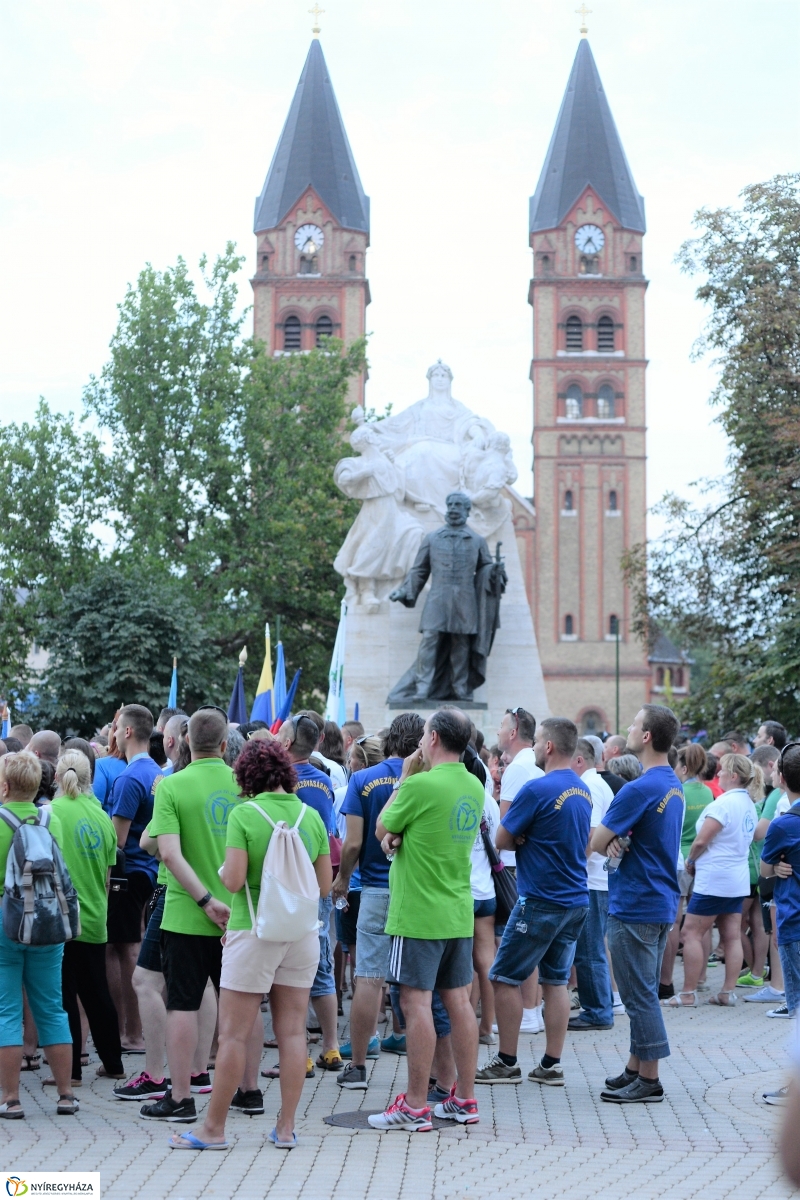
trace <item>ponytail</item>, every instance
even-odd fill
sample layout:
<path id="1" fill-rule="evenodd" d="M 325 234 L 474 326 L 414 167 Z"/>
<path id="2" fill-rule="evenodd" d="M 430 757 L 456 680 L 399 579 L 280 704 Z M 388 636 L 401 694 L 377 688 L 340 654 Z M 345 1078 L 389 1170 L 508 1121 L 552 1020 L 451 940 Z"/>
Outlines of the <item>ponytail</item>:
<path id="1" fill-rule="evenodd" d="M 76 798 L 82 794 L 92 794 L 92 776 L 91 767 L 88 757 L 80 750 L 67 750 L 58 761 L 56 769 L 56 779 L 58 786 L 58 794 L 72 798 Z"/>

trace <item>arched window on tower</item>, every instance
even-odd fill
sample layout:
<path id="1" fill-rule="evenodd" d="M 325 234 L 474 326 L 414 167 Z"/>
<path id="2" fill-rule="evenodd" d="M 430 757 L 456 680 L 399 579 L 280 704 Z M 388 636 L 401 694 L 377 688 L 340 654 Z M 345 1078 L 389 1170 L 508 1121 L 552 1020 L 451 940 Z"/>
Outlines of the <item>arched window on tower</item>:
<path id="1" fill-rule="evenodd" d="M 682 666 L 674 669 L 673 676 L 673 683 L 676 688 L 684 688 L 684 675 Z"/>
<path id="2" fill-rule="evenodd" d="M 665 683 L 665 672 L 663 667 L 658 667 L 656 673 L 656 687 L 663 687 Z"/>
<path id="3" fill-rule="evenodd" d="M 564 635 L 569 638 L 574 637 L 574 622 L 573 617 L 570 613 L 564 616 Z"/>
<path id="4" fill-rule="evenodd" d="M 284 321 L 284 350 L 288 351 L 301 350 L 301 323 L 299 318 L 295 315 L 291 315 Z"/>
<path id="5" fill-rule="evenodd" d="M 583 349 L 583 325 L 580 317 L 573 315 L 566 320 L 566 350 L 569 352 L 581 352 Z"/>
<path id="6" fill-rule="evenodd" d="M 317 319 L 315 328 L 316 336 L 316 347 L 320 349 L 323 345 L 323 339 L 333 336 L 333 324 L 331 318 L 326 315 L 322 315 Z"/>
<path id="7" fill-rule="evenodd" d="M 564 495 L 564 512 L 574 512 L 574 499 L 572 490 L 568 489 Z"/>
<path id="8" fill-rule="evenodd" d="M 600 316 L 597 326 L 597 348 L 599 353 L 613 353 L 615 349 L 615 331 L 613 319 L 607 315 Z"/>
<path id="9" fill-rule="evenodd" d="M 581 419 L 583 415 L 583 395 L 581 387 L 576 384 L 571 384 L 567 390 L 566 396 L 565 413 L 567 418 L 573 420 Z"/>
<path id="10" fill-rule="evenodd" d="M 618 618 L 616 614 L 611 614 L 609 618 L 609 635 L 612 637 L 616 637 L 618 630 Z"/>
<path id="11" fill-rule="evenodd" d="M 617 491 L 613 489 L 608 492 L 608 512 L 618 512 L 618 498 Z"/>
<path id="12" fill-rule="evenodd" d="M 356 255 L 349 255 L 349 269 L 352 273 L 356 271 Z"/>
<path id="13" fill-rule="evenodd" d="M 615 398 L 613 389 L 609 384 L 604 384 L 599 388 L 597 396 L 597 415 L 598 419 L 605 420 L 613 419 L 615 415 Z"/>

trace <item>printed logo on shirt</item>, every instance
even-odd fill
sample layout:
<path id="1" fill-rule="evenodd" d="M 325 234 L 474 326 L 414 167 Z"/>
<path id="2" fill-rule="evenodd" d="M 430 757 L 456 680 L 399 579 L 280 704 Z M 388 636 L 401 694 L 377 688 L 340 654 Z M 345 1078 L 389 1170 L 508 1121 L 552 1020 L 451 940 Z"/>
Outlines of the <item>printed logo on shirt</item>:
<path id="1" fill-rule="evenodd" d="M 76 825 L 73 836 L 75 844 L 83 857 L 96 858 L 102 843 L 102 836 L 100 830 L 92 825 L 88 819 L 83 819 Z"/>
<path id="2" fill-rule="evenodd" d="M 150 794 L 154 796 L 157 785 L 166 777 L 162 774 L 158 774 L 154 779 L 150 790 Z"/>
<path id="3" fill-rule="evenodd" d="M 329 800 L 331 789 L 330 785 L 314 779 L 301 779 L 294 790 L 295 794 L 302 788 L 316 788 L 324 792 L 324 793 Z"/>
<path id="4" fill-rule="evenodd" d="M 561 793 L 554 803 L 554 811 L 560 811 L 566 800 L 571 796 L 579 796 L 586 800 L 591 805 L 591 801 L 589 795 L 582 788 L 572 787 Z"/>
<path id="5" fill-rule="evenodd" d="M 462 797 L 456 803 L 451 813 L 449 825 L 451 832 L 452 840 L 459 842 L 470 842 L 474 840 L 475 831 L 478 826 L 478 814 L 476 810 L 475 801 L 470 797 Z"/>
<path id="6" fill-rule="evenodd" d="M 684 801 L 684 794 L 682 789 L 678 788 L 671 788 L 666 794 L 658 805 L 656 810 L 658 814 L 663 814 L 670 799 L 674 797 L 680 797 L 682 804 Z"/>
<path id="7" fill-rule="evenodd" d="M 387 776 L 372 780 L 365 785 L 361 790 L 361 794 L 363 798 L 368 797 L 372 790 L 379 786 L 391 784 L 394 788 L 398 783 L 400 778 L 393 776 Z"/>
<path id="8" fill-rule="evenodd" d="M 205 809 L 206 821 L 213 834 L 220 837 L 226 836 L 227 826 L 230 811 L 238 804 L 237 800 L 228 793 L 221 792 L 210 795 L 206 802 Z"/>

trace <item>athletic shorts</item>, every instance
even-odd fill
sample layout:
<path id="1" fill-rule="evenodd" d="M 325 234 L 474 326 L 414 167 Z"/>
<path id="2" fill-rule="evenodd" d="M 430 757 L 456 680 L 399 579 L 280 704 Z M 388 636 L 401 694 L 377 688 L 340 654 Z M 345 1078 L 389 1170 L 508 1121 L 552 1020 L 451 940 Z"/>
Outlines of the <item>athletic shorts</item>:
<path id="1" fill-rule="evenodd" d="M 694 891 L 687 907 L 687 913 L 695 915 L 712 916 L 741 913 L 745 896 L 733 897 L 721 897 Z"/>
<path id="2" fill-rule="evenodd" d="M 166 894 L 165 890 L 159 897 L 146 928 L 136 965 L 152 972 L 162 972 L 161 953 L 161 923 L 163 916 Z"/>
<path id="3" fill-rule="evenodd" d="M 142 941 L 142 923 L 144 909 L 155 888 L 155 879 L 146 872 L 132 871 L 127 874 L 127 890 L 117 892 L 112 889 L 109 894 L 107 924 L 108 940 L 109 944 L 138 943 Z"/>
<path id="4" fill-rule="evenodd" d="M 274 984 L 310 990 L 319 964 L 319 937 L 313 931 L 297 941 L 288 943 L 272 942 L 260 939 L 249 930 L 228 931 L 222 953 L 221 987 L 233 991 L 262 994 L 269 992 Z"/>
<path id="5" fill-rule="evenodd" d="M 168 1011 L 186 1011 L 195 1012 L 199 1010 L 207 983 L 209 978 L 218 992 L 220 987 L 222 952 L 221 934 L 209 935 L 184 934 L 161 929 L 161 961 L 166 983 L 166 1007 Z"/>
<path id="6" fill-rule="evenodd" d="M 471 985 L 473 978 L 473 938 L 426 939 L 392 936 L 388 978 L 391 982 L 425 991 L 448 990 Z"/>

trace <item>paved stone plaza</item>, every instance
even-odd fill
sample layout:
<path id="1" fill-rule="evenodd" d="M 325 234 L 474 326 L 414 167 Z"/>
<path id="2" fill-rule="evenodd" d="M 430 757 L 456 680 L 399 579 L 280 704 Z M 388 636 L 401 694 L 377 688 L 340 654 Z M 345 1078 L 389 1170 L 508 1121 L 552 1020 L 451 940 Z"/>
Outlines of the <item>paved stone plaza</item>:
<path id="1" fill-rule="evenodd" d="M 523 1082 L 522 1086 L 478 1087 L 482 1123 L 469 1129 L 454 1128 L 428 1134 L 385 1133 L 328 1126 L 322 1119 L 332 1113 L 377 1109 L 405 1087 L 405 1060 L 389 1054 L 370 1066 L 369 1092 L 341 1092 L 333 1074 L 318 1073 L 305 1087 L 298 1149 L 281 1153 L 265 1141 L 279 1104 L 278 1081 L 265 1082 L 265 1116 L 256 1119 L 233 1113 L 228 1128 L 233 1148 L 225 1154 L 171 1151 L 166 1142 L 174 1126 L 138 1119 L 138 1105 L 110 1100 L 112 1082 L 94 1079 L 95 1063 L 85 1070 L 77 1118 L 56 1118 L 52 1089 L 43 1089 L 36 1074 L 22 1074 L 25 1122 L 1 1124 L 3 1170 L 100 1170 L 104 1199 L 197 1200 L 201 1197 L 286 1200 L 474 1200 L 567 1197 L 571 1200 L 613 1198 L 685 1200 L 696 1195 L 708 1200 L 782 1200 L 797 1194 L 781 1175 L 774 1144 L 782 1113 L 757 1101 L 761 1090 L 784 1083 L 785 1045 L 792 1028 L 790 1022 L 767 1019 L 764 1005 L 739 1004 L 733 1011 L 703 1006 L 695 1011 L 669 1011 L 666 1016 L 673 1052 L 661 1069 L 667 1099 L 660 1105 L 618 1107 L 598 1100 L 604 1076 L 620 1069 L 629 1027 L 623 1016 L 608 1033 L 569 1035 L 564 1060 L 567 1084 L 563 1090 Z M 525 1074 L 543 1048 L 543 1034 L 521 1040 L 521 1063 Z M 275 1063 L 278 1052 L 265 1049 L 264 1064 Z M 126 1066 L 135 1069 L 144 1060 L 128 1056 Z"/>

